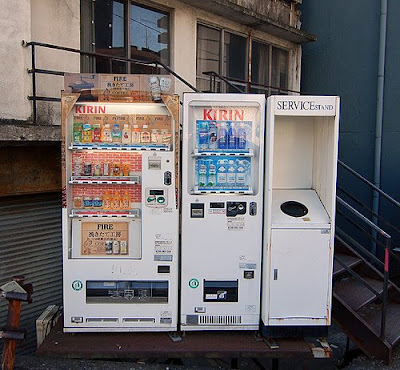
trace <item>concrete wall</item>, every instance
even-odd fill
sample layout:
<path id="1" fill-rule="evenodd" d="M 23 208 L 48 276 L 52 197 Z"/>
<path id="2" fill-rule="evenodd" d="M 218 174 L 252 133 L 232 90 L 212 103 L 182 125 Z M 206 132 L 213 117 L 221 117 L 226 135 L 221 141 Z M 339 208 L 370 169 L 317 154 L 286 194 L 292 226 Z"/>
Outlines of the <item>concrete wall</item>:
<path id="1" fill-rule="evenodd" d="M 237 23 L 190 6 L 174 0 L 161 1 L 157 0 L 156 3 L 171 8 L 172 13 L 172 67 L 176 72 L 190 83 L 195 86 L 196 82 L 196 30 L 198 21 L 214 26 L 228 29 L 246 35 L 250 35 L 254 38 L 288 50 L 290 54 L 289 72 L 289 89 L 300 90 L 301 52 L 301 46 L 297 44 L 275 37 L 264 32 L 258 31 Z M 192 91 L 179 81 L 176 81 L 176 92 L 180 95 L 185 91 Z"/>
<path id="2" fill-rule="evenodd" d="M 8 93 L 0 95 L 0 119 L 8 119 L 29 120 L 31 113 L 31 103 L 25 97 L 31 93 L 31 76 L 26 73 L 26 69 L 31 67 L 30 53 L 31 49 L 22 47 L 21 39 L 30 40 L 80 49 L 80 0 L 33 0 L 3 1 L 3 9 L 0 16 L 6 26 L 1 36 L 2 43 L 7 46 L 0 51 L 3 63 L 0 67 L 0 75 L 3 85 Z M 300 81 L 300 46 L 295 44 L 247 27 L 174 0 L 156 0 L 154 3 L 171 9 L 172 27 L 172 68 L 194 86 L 196 81 L 196 26 L 198 21 L 229 29 L 288 50 L 291 54 L 289 88 L 298 89 Z M 36 68 L 73 72 L 80 72 L 80 59 L 78 54 L 36 47 Z M 63 77 L 37 74 L 37 95 L 58 97 L 63 86 Z M 38 102 L 38 123 L 42 125 L 58 125 L 60 117 L 59 103 Z M 290 9 L 281 1 L 268 2 L 264 11 L 272 16 L 284 13 L 286 18 Z M 177 80 L 176 91 L 180 94 L 189 89 Z M 240 4 L 251 8 L 257 5 L 250 1 L 244 0 Z M 52 136 L 46 135 L 47 139 Z"/>
<path id="3" fill-rule="evenodd" d="M 6 119 L 25 120 L 29 119 L 31 112 L 31 103 L 26 99 L 31 90 L 31 81 L 26 71 L 30 63 L 30 51 L 22 46 L 22 40 L 31 40 L 31 4 L 30 0 L 21 0 L 15 1 L 1 0 L 0 22 L 1 26 L 0 39 L 0 80 L 1 84 L 0 103 L 0 118 Z"/>
<path id="4" fill-rule="evenodd" d="M 334 0 L 328 1 L 308 0 L 303 2 L 302 8 L 303 14 L 302 21 L 306 29 L 315 34 L 318 38 L 317 42 L 303 46 L 303 54 L 302 89 L 313 94 L 337 94 L 341 96 L 341 108 L 339 154 L 340 159 L 371 181 L 374 175 L 375 127 L 376 117 L 380 0 Z M 400 128 L 397 110 L 400 87 L 400 77 L 398 70 L 400 51 L 398 44 L 400 8 L 400 1 L 388 0 L 384 106 L 381 175 L 381 189 L 395 198 L 400 200 L 400 174 L 399 170 L 400 146 Z M 372 203 L 372 193 L 358 181 L 353 180 L 348 174 L 339 168 L 338 184 L 349 190 L 371 207 Z M 399 226 L 400 211 L 381 198 L 380 207 L 380 215 Z"/>
<path id="5" fill-rule="evenodd" d="M 32 40 L 62 46 L 78 49 L 80 48 L 80 0 L 31 0 L 31 7 Z M 37 48 L 36 68 L 47 69 L 68 72 L 80 72 L 80 58 L 79 54 L 42 48 Z M 63 89 L 63 77 L 44 75 L 38 75 L 37 80 L 37 95 L 59 97 L 61 89 Z M 42 124 L 51 124 L 56 125 L 60 124 L 60 105 L 50 102 L 39 102 L 38 107 L 38 121 Z"/>
<path id="6" fill-rule="evenodd" d="M 32 112 L 32 103 L 28 101 L 27 96 L 32 94 L 32 76 L 27 74 L 27 69 L 31 67 L 31 48 L 22 47 L 22 40 L 29 41 L 35 41 L 78 48 L 80 44 L 80 9 L 79 0 L 25 0 L 11 1 L 1 0 L 0 22 L 2 26 L 0 37 L 1 46 L 0 53 L 0 79 L 4 93 L 0 94 L 0 119 L 30 120 Z M 50 69 L 64 71 L 79 72 L 80 62 L 79 56 L 74 54 L 37 48 L 36 53 L 36 67 L 42 69 Z M 58 96 L 63 85 L 61 77 L 37 75 L 37 95 Z M 59 108 L 57 104 L 41 102 L 38 107 L 39 124 L 59 124 Z"/>

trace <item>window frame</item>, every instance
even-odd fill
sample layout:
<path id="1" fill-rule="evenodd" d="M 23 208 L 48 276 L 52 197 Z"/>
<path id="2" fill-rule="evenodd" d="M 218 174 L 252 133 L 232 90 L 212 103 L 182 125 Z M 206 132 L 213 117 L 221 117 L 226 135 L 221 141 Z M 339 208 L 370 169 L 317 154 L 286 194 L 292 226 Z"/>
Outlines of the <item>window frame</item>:
<path id="1" fill-rule="evenodd" d="M 226 70 L 224 60 L 225 35 L 227 32 L 233 34 L 246 38 L 247 42 L 246 49 L 246 80 L 242 83 L 236 83 L 239 85 L 245 86 L 245 91 L 248 92 L 252 89 L 252 64 L 252 54 L 253 41 L 268 47 L 268 79 L 270 87 L 261 89 L 259 90 L 264 90 L 266 94 L 270 95 L 272 91 L 276 90 L 280 91 L 280 87 L 278 86 L 271 87 L 272 79 L 273 47 L 287 52 L 288 57 L 287 60 L 287 86 L 282 90 L 286 91 L 290 91 L 291 73 L 291 50 L 288 48 L 252 35 L 248 34 L 225 27 L 217 26 L 202 19 L 197 19 L 196 28 L 196 86 L 198 80 L 208 80 L 207 76 L 197 75 L 197 65 L 198 61 L 197 48 L 198 36 L 197 31 L 199 25 L 217 30 L 221 33 L 219 53 L 219 67 L 221 75 L 229 79 L 226 74 Z M 226 92 L 226 84 L 222 84 L 220 79 L 216 78 L 217 83 L 220 84 L 222 92 Z"/>
<path id="2" fill-rule="evenodd" d="M 172 38 L 172 25 L 173 9 L 162 5 L 139 0 L 114 0 L 124 5 L 124 42 L 125 54 L 123 58 L 132 59 L 131 44 L 131 13 L 132 15 L 131 6 L 133 5 L 156 12 L 158 12 L 168 17 L 168 41 L 167 45 L 168 51 L 168 61 L 159 60 L 170 67 L 173 53 Z M 86 41 L 85 46 L 88 50 L 88 51 L 96 53 L 96 38 L 95 5 L 94 0 L 92 0 L 91 9 L 91 15 L 85 20 L 81 20 L 81 34 L 84 27 L 89 32 L 91 41 Z M 81 68 L 84 72 L 93 73 L 115 73 L 113 72 L 98 72 L 97 69 L 96 57 L 90 57 L 89 61 L 84 55 L 81 59 Z M 125 74 L 131 74 L 132 72 L 131 63 L 128 61 L 122 61 L 125 65 Z M 81 0 L 81 10 L 83 5 Z"/>

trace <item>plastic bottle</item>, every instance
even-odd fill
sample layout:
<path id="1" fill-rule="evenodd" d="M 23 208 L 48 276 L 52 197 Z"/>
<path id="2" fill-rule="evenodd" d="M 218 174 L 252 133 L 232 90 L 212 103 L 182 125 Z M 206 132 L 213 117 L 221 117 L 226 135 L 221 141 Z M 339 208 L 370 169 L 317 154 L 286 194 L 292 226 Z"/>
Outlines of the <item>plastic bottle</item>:
<path id="1" fill-rule="evenodd" d="M 162 144 L 167 145 L 169 145 L 171 141 L 171 134 L 168 130 L 164 129 L 161 131 L 162 143 Z"/>
<path id="2" fill-rule="evenodd" d="M 217 164 L 218 165 L 217 170 L 217 183 L 219 187 L 226 187 L 227 181 L 227 161 L 222 159 L 223 160 L 219 160 Z"/>
<path id="3" fill-rule="evenodd" d="M 232 121 L 230 124 L 228 135 L 228 148 L 231 149 L 236 149 L 237 147 L 237 133 L 235 127 L 235 125 Z"/>
<path id="4" fill-rule="evenodd" d="M 234 187 L 236 184 L 236 171 L 235 164 L 233 160 L 229 160 L 228 162 L 227 177 L 227 185 L 230 187 Z"/>
<path id="5" fill-rule="evenodd" d="M 121 209 L 127 210 L 130 209 L 130 199 L 128 191 L 124 191 L 124 193 L 121 199 Z"/>
<path id="6" fill-rule="evenodd" d="M 208 122 L 206 121 L 202 121 L 198 122 L 198 149 L 203 151 L 208 149 L 208 133 L 209 135 L 208 128 Z"/>
<path id="7" fill-rule="evenodd" d="M 82 142 L 83 124 L 80 122 L 74 122 L 73 125 L 73 142 L 78 142 L 78 143 Z"/>
<path id="8" fill-rule="evenodd" d="M 245 126 L 243 122 L 241 122 L 237 131 L 237 149 L 246 149 L 247 143 L 247 135 Z"/>
<path id="9" fill-rule="evenodd" d="M 228 147 L 228 131 L 226 122 L 222 122 L 219 124 L 217 137 L 218 143 L 218 149 L 227 149 Z"/>
<path id="10" fill-rule="evenodd" d="M 160 135 L 159 130 L 155 129 L 152 129 L 151 134 L 151 142 L 152 144 L 156 144 L 159 143 L 159 139 Z"/>
<path id="11" fill-rule="evenodd" d="M 121 207 L 121 197 L 119 191 L 116 191 L 112 197 L 111 202 L 111 209 L 115 210 L 119 210 Z"/>
<path id="12" fill-rule="evenodd" d="M 105 143 L 112 142 L 112 134 L 110 126 L 110 124 L 106 124 L 103 126 L 102 135 L 102 139 L 101 137 L 102 142 L 107 142 Z"/>
<path id="13" fill-rule="evenodd" d="M 92 142 L 100 142 L 101 140 L 101 125 L 99 124 L 93 124 L 92 129 Z"/>
<path id="14" fill-rule="evenodd" d="M 104 195 L 103 198 L 103 209 L 111 209 L 111 198 L 110 191 L 107 190 Z"/>
<path id="15" fill-rule="evenodd" d="M 148 130 L 148 125 L 143 125 L 143 132 L 142 130 L 140 139 L 141 143 L 147 144 L 150 143 L 151 139 L 151 136 L 149 131 Z"/>
<path id="16" fill-rule="evenodd" d="M 131 138 L 132 144 L 140 144 L 141 140 L 141 135 L 140 130 L 138 125 L 134 124 L 132 128 L 132 133 Z"/>
<path id="17" fill-rule="evenodd" d="M 199 175 L 198 180 L 198 186 L 202 187 L 206 186 L 207 182 L 207 168 L 205 160 L 199 160 L 198 175 Z"/>
<path id="18" fill-rule="evenodd" d="M 218 130 L 215 122 L 210 122 L 209 125 L 209 142 L 208 147 L 210 150 L 214 150 L 218 149 L 217 134 Z"/>
<path id="19" fill-rule="evenodd" d="M 124 124 L 122 131 L 122 143 L 127 144 L 129 144 L 131 141 L 131 131 L 129 127 L 129 124 Z"/>
<path id="20" fill-rule="evenodd" d="M 246 168 L 244 162 L 243 164 L 243 160 L 237 160 L 236 180 L 236 185 L 241 188 L 245 187 L 246 183 Z"/>
<path id="21" fill-rule="evenodd" d="M 208 168 L 209 169 L 208 174 L 208 184 L 207 186 L 211 187 L 215 187 L 216 185 L 216 165 L 215 165 L 213 160 L 210 160 L 210 162 Z"/>
<path id="22" fill-rule="evenodd" d="M 120 128 L 119 124 L 114 124 L 112 130 L 112 142 L 115 143 L 121 143 L 122 141 L 122 132 Z"/>
<path id="23" fill-rule="evenodd" d="M 83 142 L 87 143 L 92 142 L 92 129 L 90 124 L 86 123 L 84 124 L 83 125 L 83 129 L 82 142 Z"/>

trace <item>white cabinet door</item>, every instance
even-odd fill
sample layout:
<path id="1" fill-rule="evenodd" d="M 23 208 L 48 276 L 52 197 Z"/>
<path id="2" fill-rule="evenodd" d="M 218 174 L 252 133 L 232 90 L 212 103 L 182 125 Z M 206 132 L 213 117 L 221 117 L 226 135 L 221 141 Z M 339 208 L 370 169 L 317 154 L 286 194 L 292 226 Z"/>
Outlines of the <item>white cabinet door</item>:
<path id="1" fill-rule="evenodd" d="M 309 319 L 327 317 L 328 292 L 330 283 L 330 234 L 326 233 L 327 230 L 315 229 L 273 229 L 271 242 L 270 287 L 270 318 L 300 318 Z"/>

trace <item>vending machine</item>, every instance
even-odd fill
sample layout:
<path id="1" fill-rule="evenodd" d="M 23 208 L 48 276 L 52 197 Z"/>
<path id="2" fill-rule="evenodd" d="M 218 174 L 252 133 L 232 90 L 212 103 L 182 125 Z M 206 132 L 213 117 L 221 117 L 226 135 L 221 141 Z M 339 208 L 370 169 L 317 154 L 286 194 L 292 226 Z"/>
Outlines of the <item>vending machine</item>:
<path id="1" fill-rule="evenodd" d="M 263 332 L 267 337 L 274 337 L 301 335 L 326 335 L 327 327 L 331 322 L 332 277 L 334 248 L 335 215 L 340 99 L 335 96 L 270 96 L 267 101 L 267 119 L 273 131 L 273 142 L 266 157 L 269 162 L 265 180 L 265 200 L 262 299 L 261 315 Z"/>
<path id="2" fill-rule="evenodd" d="M 254 94 L 209 94 L 187 93 L 184 97 L 182 185 L 182 231 L 181 254 L 181 330 L 255 330 L 259 328 L 260 310 L 260 289 L 262 232 L 265 96 Z"/>
<path id="3" fill-rule="evenodd" d="M 119 331 L 173 331 L 177 330 L 178 312 L 178 214 L 176 172 L 177 168 L 176 126 L 178 99 L 171 97 L 167 105 L 164 101 L 143 103 L 137 102 L 81 101 L 80 93 L 69 93 L 62 96 L 63 134 L 63 177 L 65 184 L 63 204 L 63 238 L 64 332 Z"/>

